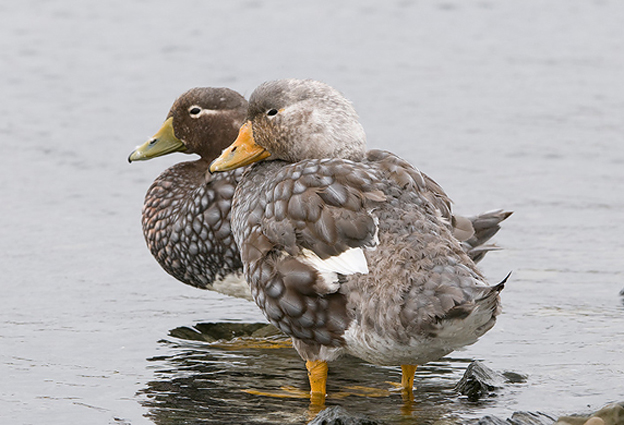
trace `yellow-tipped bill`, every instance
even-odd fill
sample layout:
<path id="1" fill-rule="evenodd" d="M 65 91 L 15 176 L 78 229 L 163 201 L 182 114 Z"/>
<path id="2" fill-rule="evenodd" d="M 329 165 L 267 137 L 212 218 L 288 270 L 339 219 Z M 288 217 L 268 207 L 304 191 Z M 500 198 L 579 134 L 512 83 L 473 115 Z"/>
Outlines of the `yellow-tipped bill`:
<path id="1" fill-rule="evenodd" d="M 176 152 L 183 152 L 187 150 L 185 144 L 175 136 L 173 126 L 173 117 L 169 117 L 164 123 L 157 133 L 149 140 L 142 145 L 136 148 L 130 155 L 128 159 L 129 162 L 141 160 L 146 160 Z"/>
<path id="2" fill-rule="evenodd" d="M 249 120 L 239 129 L 239 135 L 232 145 L 225 149 L 219 157 L 213 161 L 210 167 L 210 172 L 226 171 L 231 170 L 251 164 L 269 157 L 270 153 L 256 144 L 253 135 L 252 125 Z"/>

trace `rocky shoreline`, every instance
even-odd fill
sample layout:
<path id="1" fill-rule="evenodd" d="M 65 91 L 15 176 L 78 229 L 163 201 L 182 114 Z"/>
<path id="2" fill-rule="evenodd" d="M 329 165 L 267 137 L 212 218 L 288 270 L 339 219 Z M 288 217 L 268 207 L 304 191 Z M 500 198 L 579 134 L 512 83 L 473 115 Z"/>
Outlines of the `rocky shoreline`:
<path id="1" fill-rule="evenodd" d="M 272 326 L 260 323 L 201 323 L 191 327 L 180 327 L 170 331 L 170 336 L 184 340 L 206 342 L 227 348 L 236 348 L 240 345 L 259 347 L 289 346 L 290 340 Z M 560 417 L 539 411 L 532 412 L 524 411 L 514 412 L 508 419 L 490 415 L 475 419 L 466 419 L 453 414 L 447 415 L 436 421 L 433 425 L 624 425 L 624 400 L 619 402 L 611 402 L 595 412 L 579 412 Z M 495 396 L 507 386 L 527 382 L 527 376 L 518 373 L 506 371 L 501 373 L 493 370 L 478 361 L 474 361 L 468 365 L 464 374 L 455 387 L 455 391 L 465 397 L 471 402 L 478 402 Z M 383 425 L 385 421 L 358 414 L 353 414 L 341 406 L 331 406 L 320 412 L 308 425 Z"/>
<path id="2" fill-rule="evenodd" d="M 442 418 L 433 425 L 624 425 L 624 401 L 608 404 L 595 412 L 571 414 L 557 418 L 542 412 L 528 412 L 522 411 L 514 412 L 511 417 L 504 419 L 497 416 L 489 415 L 476 419 L 464 419 L 454 416 Z M 468 367 L 464 375 L 458 383 L 455 389 L 473 402 L 493 395 L 506 384 L 526 382 L 527 377 L 513 372 L 498 373 L 488 368 L 480 362 L 474 361 Z M 352 415 L 346 410 L 338 405 L 326 409 L 319 413 L 308 425 L 383 425 L 385 422 L 360 415 Z"/>

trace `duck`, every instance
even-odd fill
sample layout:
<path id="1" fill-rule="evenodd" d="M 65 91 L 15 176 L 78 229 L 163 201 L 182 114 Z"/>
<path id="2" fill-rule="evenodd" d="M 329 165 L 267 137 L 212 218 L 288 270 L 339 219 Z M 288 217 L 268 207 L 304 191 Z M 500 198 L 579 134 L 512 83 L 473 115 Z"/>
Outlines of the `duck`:
<path id="1" fill-rule="evenodd" d="M 251 300 L 249 288 L 242 274 L 243 267 L 238 250 L 230 230 L 230 209 L 233 195 L 243 169 L 213 175 L 208 172 L 209 165 L 221 151 L 235 140 L 245 117 L 248 103 L 242 95 L 228 88 L 206 87 L 196 87 L 185 92 L 174 101 L 164 123 L 155 135 L 129 155 L 128 162 L 147 160 L 176 152 L 199 155 L 199 159 L 178 163 L 167 169 L 156 178 L 146 193 L 142 213 L 142 230 L 148 249 L 161 267 L 170 275 L 184 283 L 198 288 L 212 290 L 235 297 Z"/>
<path id="2" fill-rule="evenodd" d="M 212 175 L 208 171 L 209 164 L 235 139 L 246 115 L 248 103 L 242 95 L 228 88 L 196 87 L 183 93 L 174 101 L 164 123 L 155 135 L 129 155 L 128 162 L 144 161 L 176 152 L 199 155 L 200 159 L 177 164 L 162 172 L 151 185 L 146 193 L 142 213 L 142 230 L 148 249 L 161 267 L 171 276 L 188 285 L 251 301 L 251 292 L 242 274 L 242 264 L 237 247 L 230 233 L 229 221 L 231 198 L 244 169 Z M 469 217 L 451 216 L 455 235 L 473 261 L 480 261 L 487 252 L 499 249 L 496 245 L 486 243 L 500 230 L 500 223 L 512 213 L 502 210 L 495 210 Z"/>
<path id="3" fill-rule="evenodd" d="M 236 139 L 210 166 L 211 173 L 227 172 L 247 166 L 232 198 L 231 228 L 241 256 L 244 273 L 254 300 L 269 322 L 291 337 L 292 344 L 306 364 L 310 386 L 310 399 L 313 404 L 324 404 L 329 363 L 346 353 L 376 365 L 402 366 L 401 391 L 413 398 L 414 376 L 417 366 L 436 360 L 460 348 L 472 344 L 493 327 L 501 310 L 500 294 L 508 278 L 495 285 L 489 285 L 454 233 L 450 199 L 439 185 L 402 158 L 383 150 L 367 150 L 365 133 L 352 103 L 333 87 L 315 80 L 284 79 L 265 82 L 254 90 L 250 98 L 247 115 Z"/>

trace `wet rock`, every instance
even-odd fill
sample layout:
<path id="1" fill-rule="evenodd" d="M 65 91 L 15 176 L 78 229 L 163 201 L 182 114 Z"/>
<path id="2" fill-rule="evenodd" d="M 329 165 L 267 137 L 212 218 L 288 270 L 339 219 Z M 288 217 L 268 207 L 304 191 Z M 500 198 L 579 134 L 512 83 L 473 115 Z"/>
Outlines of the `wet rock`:
<path id="1" fill-rule="evenodd" d="M 169 336 L 180 339 L 191 341 L 205 341 L 200 332 L 192 328 L 186 327 L 179 327 L 169 331 Z"/>
<path id="2" fill-rule="evenodd" d="M 514 372 L 503 372 L 502 374 L 492 370 L 479 361 L 473 361 L 467 368 L 463 376 L 456 386 L 455 390 L 467 396 L 470 401 L 477 401 L 481 399 L 492 395 L 506 383 L 513 384 L 523 383 L 527 381 L 527 376 Z"/>
<path id="3" fill-rule="evenodd" d="M 250 337 L 255 338 L 266 338 L 270 337 L 283 336 L 286 338 L 287 336 L 274 326 L 270 324 L 266 324 L 263 326 L 258 328 L 251 333 Z"/>
<path id="4" fill-rule="evenodd" d="M 542 413 L 524 412 L 514 412 L 511 418 L 505 420 L 498 417 L 488 415 L 469 423 L 472 425 L 552 425 L 556 421 L 551 417 Z"/>
<path id="5" fill-rule="evenodd" d="M 506 421 L 512 425 L 550 425 L 554 423 L 555 419 L 550 416 L 540 412 L 514 412 L 511 418 Z"/>
<path id="6" fill-rule="evenodd" d="M 218 341 L 228 341 L 237 338 L 249 337 L 254 338 L 265 338 L 282 334 L 274 326 L 262 323 L 198 323 L 193 328 L 185 327 L 179 327 L 170 331 L 169 335 L 176 338 L 195 341 L 213 342 Z"/>
<path id="7" fill-rule="evenodd" d="M 516 384 L 522 383 L 526 383 L 528 378 L 527 375 L 520 374 L 515 372 L 506 371 L 501 374 L 503 375 L 505 379 L 505 383 Z"/>
<path id="8" fill-rule="evenodd" d="M 476 401 L 489 396 L 498 389 L 500 389 L 505 381 L 505 377 L 501 374 L 494 371 L 478 361 L 473 361 L 467 368 L 463 376 L 455 387 L 456 391 L 467 396 L 470 401 Z"/>
<path id="9" fill-rule="evenodd" d="M 335 406 L 324 409 L 307 425 L 382 425 L 383 423 L 367 417 L 359 415 L 352 415 L 343 408 L 339 406 Z"/>
<path id="10" fill-rule="evenodd" d="M 474 422 L 471 422 L 471 424 L 476 425 L 509 425 L 509 423 L 505 420 L 501 419 L 496 416 L 487 415 L 479 419 Z"/>
<path id="11" fill-rule="evenodd" d="M 585 425 L 605 425 L 605 423 L 603 419 L 598 417 L 592 417 L 585 422 Z"/>
<path id="12" fill-rule="evenodd" d="M 479 419 L 472 420 L 468 422 L 471 425 L 624 425 L 624 402 L 608 404 L 596 412 L 586 415 L 574 415 L 561 417 L 555 422 L 554 418 L 539 412 L 535 413 L 531 412 L 515 412 L 511 418 L 504 420 L 495 416 L 485 416 Z"/>
<path id="13" fill-rule="evenodd" d="M 614 403 L 605 406 L 593 414 L 587 415 L 576 415 L 560 417 L 555 424 L 558 425 L 624 425 L 624 402 Z"/>

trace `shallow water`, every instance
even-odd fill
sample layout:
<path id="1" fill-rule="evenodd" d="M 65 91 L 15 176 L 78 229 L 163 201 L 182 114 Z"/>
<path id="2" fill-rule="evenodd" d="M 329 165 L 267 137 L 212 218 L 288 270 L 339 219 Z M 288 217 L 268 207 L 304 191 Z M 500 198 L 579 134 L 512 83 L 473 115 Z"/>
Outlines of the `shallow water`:
<path id="1" fill-rule="evenodd" d="M 327 402 L 394 423 L 431 423 L 444 415 L 508 417 L 515 410 L 543 411 L 552 415 L 595 409 L 624 397 L 624 305 L 618 293 L 624 286 L 624 223 L 622 219 L 624 174 L 624 4 L 613 1 L 423 1 L 315 3 L 271 2 L 93 2 L 37 0 L 0 4 L 0 89 L 0 188 L 2 233 L 0 237 L 0 417 L 3 423 L 306 423 L 307 402 L 253 396 L 237 391 L 243 386 L 267 391 L 285 384 L 305 388 L 304 366 L 292 350 L 224 349 L 167 336 L 171 329 L 206 322 L 256 322 L 264 320 L 252 304 L 184 286 L 161 271 L 143 244 L 139 215 L 145 190 L 158 173 L 184 155 L 127 165 L 128 152 L 156 131 L 175 97 L 192 86 L 228 86 L 247 95 L 263 80 L 291 76 L 321 79 L 335 86 L 352 99 L 361 116 L 371 145 L 401 154 L 437 180 L 455 201 L 457 212 L 469 214 L 500 207 L 516 211 L 495 239 L 505 250 L 489 254 L 481 266 L 492 282 L 514 272 L 502 296 L 505 310 L 496 326 L 477 344 L 418 370 L 416 402 L 406 409 L 398 396 L 376 399 L 352 396 Z M 507 385 L 496 397 L 475 405 L 452 391 L 468 363 L 479 358 L 492 369 L 527 374 L 527 383 Z M 330 365 L 330 393 L 353 384 L 384 388 L 400 374 L 397 368 L 378 368 L 347 358 Z"/>

